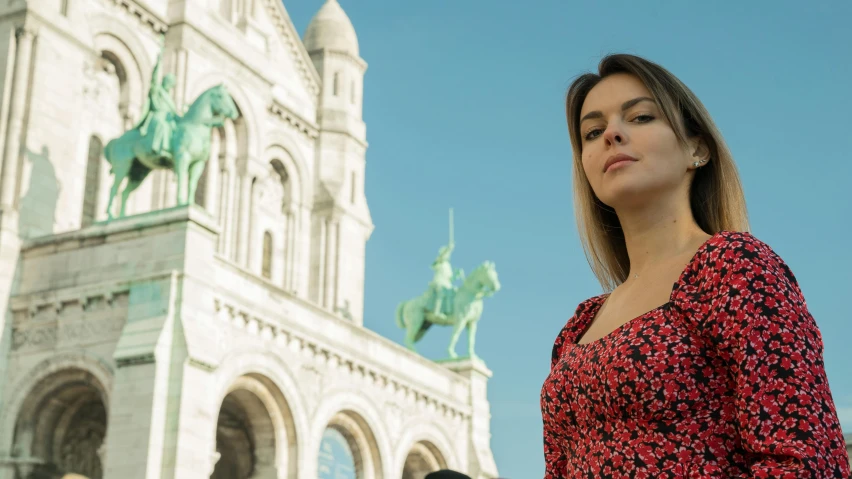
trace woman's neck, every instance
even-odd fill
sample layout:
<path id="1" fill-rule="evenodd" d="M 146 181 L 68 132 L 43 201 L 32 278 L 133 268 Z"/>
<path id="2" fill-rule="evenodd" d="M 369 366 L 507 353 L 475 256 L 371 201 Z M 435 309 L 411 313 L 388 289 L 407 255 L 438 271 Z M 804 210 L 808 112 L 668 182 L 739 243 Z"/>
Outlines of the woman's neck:
<path id="1" fill-rule="evenodd" d="M 630 276 L 641 275 L 652 270 L 657 265 L 665 264 L 667 260 L 687 254 L 692 254 L 709 236 L 695 223 L 688 201 L 666 201 L 652 207 L 618 212 L 630 262 Z"/>

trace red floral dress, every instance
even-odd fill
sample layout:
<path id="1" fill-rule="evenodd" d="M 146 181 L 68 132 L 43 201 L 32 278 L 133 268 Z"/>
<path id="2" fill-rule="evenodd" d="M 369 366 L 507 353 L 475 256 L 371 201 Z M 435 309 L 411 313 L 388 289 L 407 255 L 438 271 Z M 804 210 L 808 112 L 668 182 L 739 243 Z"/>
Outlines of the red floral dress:
<path id="1" fill-rule="evenodd" d="M 822 337 L 791 271 L 769 246 L 748 233 L 719 232 L 702 245 L 674 285 L 669 302 L 627 322 L 607 336 L 589 344 L 577 345 L 607 294 L 582 301 L 555 341 L 550 372 L 541 391 L 546 479 L 579 478 L 849 478 L 850 469 L 841 429 L 824 369 Z"/>

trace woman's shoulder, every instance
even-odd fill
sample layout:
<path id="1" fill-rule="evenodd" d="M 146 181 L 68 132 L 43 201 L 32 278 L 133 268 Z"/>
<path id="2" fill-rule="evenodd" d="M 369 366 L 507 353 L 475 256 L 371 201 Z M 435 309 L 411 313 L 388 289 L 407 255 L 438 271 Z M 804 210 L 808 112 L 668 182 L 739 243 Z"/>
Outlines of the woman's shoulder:
<path id="1" fill-rule="evenodd" d="M 798 287 L 797 281 L 787 264 L 769 244 L 747 231 L 722 231 L 713 235 L 705 244 L 696 256 L 694 263 L 689 269 L 684 282 L 696 286 L 700 290 L 714 289 L 723 284 L 730 286 L 732 282 L 747 282 L 764 281 L 772 283 L 781 283 L 787 286 Z"/>
<path id="2" fill-rule="evenodd" d="M 771 246 L 751 233 L 743 231 L 720 231 L 709 239 L 699 260 L 702 264 L 703 269 L 732 269 L 756 265 L 778 267 L 785 263 Z"/>
<path id="3" fill-rule="evenodd" d="M 561 356 L 564 344 L 574 337 L 578 328 L 582 327 L 581 323 L 587 321 L 589 312 L 601 304 L 610 293 L 603 293 L 586 299 L 580 302 L 574 310 L 573 314 L 562 327 L 557 336 L 554 342 L 552 350 L 552 358 L 551 367 L 555 364 Z"/>

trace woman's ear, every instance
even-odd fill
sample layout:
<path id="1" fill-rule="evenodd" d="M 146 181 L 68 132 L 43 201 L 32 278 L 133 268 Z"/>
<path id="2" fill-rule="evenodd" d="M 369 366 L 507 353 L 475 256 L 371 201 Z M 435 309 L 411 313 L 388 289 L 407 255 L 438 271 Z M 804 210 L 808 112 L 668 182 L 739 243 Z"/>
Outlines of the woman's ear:
<path id="1" fill-rule="evenodd" d="M 690 165 L 694 167 L 696 162 L 698 162 L 700 167 L 710 160 L 710 149 L 703 137 L 699 136 L 689 140 L 689 146 L 691 154 L 689 161 Z"/>

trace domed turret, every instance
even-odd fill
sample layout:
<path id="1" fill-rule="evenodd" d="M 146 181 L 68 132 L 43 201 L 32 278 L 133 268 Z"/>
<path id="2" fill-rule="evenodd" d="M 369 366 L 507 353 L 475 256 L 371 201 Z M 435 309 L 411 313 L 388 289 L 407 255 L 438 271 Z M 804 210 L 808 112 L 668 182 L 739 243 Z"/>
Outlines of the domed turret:
<path id="1" fill-rule="evenodd" d="M 373 228 L 373 224 L 364 192 L 366 155 L 366 126 L 362 117 L 364 77 L 368 65 L 360 56 L 358 41 L 353 24 L 336 0 L 326 0 L 307 28 L 303 39 L 304 45 L 322 81 L 322 87 L 317 104 L 316 122 L 320 132 L 316 141 L 315 172 L 319 183 L 315 189 L 314 206 L 312 210 L 311 244 L 318 248 L 311 256 L 311 276 L 309 282 L 309 298 L 331 311 L 348 311 L 344 317 L 351 317 L 356 324 L 363 325 L 363 318 L 365 247 Z"/>
<path id="2" fill-rule="evenodd" d="M 359 57 L 359 49 L 357 36 L 354 28 L 349 18 L 337 0 L 327 0 L 311 21 L 305 32 L 303 42 L 306 49 L 309 53 L 323 49 L 347 53 Z"/>

